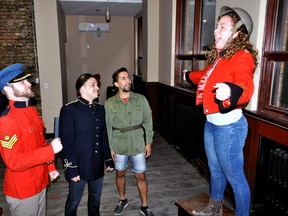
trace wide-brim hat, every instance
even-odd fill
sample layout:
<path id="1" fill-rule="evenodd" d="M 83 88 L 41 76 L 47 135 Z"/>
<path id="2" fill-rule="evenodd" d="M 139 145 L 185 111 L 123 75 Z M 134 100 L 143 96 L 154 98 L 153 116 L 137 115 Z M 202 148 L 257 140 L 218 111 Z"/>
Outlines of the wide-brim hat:
<path id="1" fill-rule="evenodd" d="M 2 91 L 4 87 L 11 83 L 15 83 L 29 78 L 33 76 L 29 73 L 24 73 L 23 70 L 23 65 L 20 63 L 16 63 L 7 67 L 0 71 L 0 91 Z"/>

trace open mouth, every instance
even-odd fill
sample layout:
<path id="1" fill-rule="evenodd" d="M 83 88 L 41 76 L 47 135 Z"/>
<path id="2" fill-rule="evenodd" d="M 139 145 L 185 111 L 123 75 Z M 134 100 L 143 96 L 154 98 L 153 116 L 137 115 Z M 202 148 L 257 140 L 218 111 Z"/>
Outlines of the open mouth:
<path id="1" fill-rule="evenodd" d="M 215 45 L 218 44 L 221 39 L 221 37 L 217 36 L 215 36 L 214 39 L 214 43 Z"/>

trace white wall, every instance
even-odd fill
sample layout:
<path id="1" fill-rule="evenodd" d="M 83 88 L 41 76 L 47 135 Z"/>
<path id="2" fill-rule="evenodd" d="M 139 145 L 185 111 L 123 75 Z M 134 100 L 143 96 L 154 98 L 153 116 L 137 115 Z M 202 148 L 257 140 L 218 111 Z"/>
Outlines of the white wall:
<path id="1" fill-rule="evenodd" d="M 170 85 L 174 85 L 174 78 L 175 46 L 175 40 L 176 18 L 176 0 L 160 0 L 159 15 L 159 82 L 164 83 Z"/>
<path id="2" fill-rule="evenodd" d="M 54 117 L 59 116 L 59 111 L 62 105 L 62 98 L 61 75 L 61 64 L 60 47 L 59 40 L 57 8 L 57 0 L 34 0 L 35 18 L 36 27 L 37 49 L 39 67 L 40 89 L 41 93 L 42 113 L 42 117 L 45 124 L 47 134 L 48 133 L 53 133 L 54 129 Z"/>
<path id="3" fill-rule="evenodd" d="M 57 7 L 58 0 L 34 0 L 37 45 L 38 57 L 40 85 L 42 108 L 42 117 L 45 123 L 46 133 L 53 133 L 54 129 L 54 117 L 59 116 L 60 108 L 67 102 L 76 99 L 75 83 L 78 76 L 86 72 L 94 74 L 99 73 L 101 76 L 100 103 L 103 104 L 106 98 L 106 87 L 112 85 L 112 73 L 117 69 L 123 66 L 127 68 L 133 75 L 134 71 L 134 17 L 112 17 L 110 24 L 110 32 L 98 38 L 95 33 L 80 33 L 78 27 L 80 22 L 105 22 L 104 17 L 82 16 L 62 16 Z M 67 42 L 65 45 L 65 53 L 61 49 L 65 41 L 62 34 L 63 26 L 66 28 Z M 66 17 L 66 27 L 61 23 Z M 58 19 L 62 19 L 60 23 Z"/>
<path id="4" fill-rule="evenodd" d="M 142 80 L 149 82 L 157 82 L 159 78 L 158 79 L 159 59 L 159 0 L 143 0 L 142 5 L 143 3 L 143 57 Z"/>
<path id="5" fill-rule="evenodd" d="M 100 37 L 97 37 L 96 32 L 79 32 L 79 23 L 84 22 L 101 23 L 105 22 L 104 17 L 90 16 L 66 16 L 66 30 L 67 34 L 66 53 L 67 80 L 68 102 L 76 99 L 75 83 L 77 79 L 81 74 L 86 73 L 94 74 L 99 73 L 101 76 L 100 103 L 104 104 L 106 97 L 106 87 L 112 85 L 112 73 L 121 67 L 126 67 L 132 75 L 134 72 L 134 17 L 112 17 L 109 25 L 110 30 L 109 33 L 104 34 Z"/>

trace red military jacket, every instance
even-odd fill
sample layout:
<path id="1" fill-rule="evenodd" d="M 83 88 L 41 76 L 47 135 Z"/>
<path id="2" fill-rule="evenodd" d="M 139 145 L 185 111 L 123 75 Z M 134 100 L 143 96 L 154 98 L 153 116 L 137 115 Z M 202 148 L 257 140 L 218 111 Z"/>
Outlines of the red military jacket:
<path id="1" fill-rule="evenodd" d="M 254 89 L 253 77 L 254 67 L 254 60 L 252 56 L 248 51 L 240 50 L 233 56 L 229 59 L 219 59 L 218 63 L 209 77 L 206 83 L 203 95 L 203 106 L 204 114 L 210 114 L 220 112 L 225 112 L 225 110 L 231 110 L 237 108 L 241 108 L 249 101 L 252 96 Z M 224 107 L 223 104 L 216 100 L 215 95 L 215 90 L 213 86 L 217 83 L 221 83 L 223 82 L 230 86 L 231 92 L 231 101 L 230 105 Z M 194 84 L 198 84 L 203 75 L 213 66 L 211 65 L 203 70 L 194 72 L 188 72 L 186 76 L 191 83 L 191 80 Z"/>
<path id="2" fill-rule="evenodd" d="M 40 192 L 48 185 L 49 181 L 48 176 L 48 172 L 55 170 L 54 164 L 49 162 L 54 160 L 54 154 L 52 146 L 48 145 L 44 137 L 44 124 L 39 116 L 37 111 L 34 107 L 26 105 L 26 102 L 21 102 L 9 101 L 9 105 L 0 117 L 0 152 L 3 160 L 7 167 L 5 172 L 4 183 L 4 194 L 14 198 L 22 199 L 30 197 Z"/>

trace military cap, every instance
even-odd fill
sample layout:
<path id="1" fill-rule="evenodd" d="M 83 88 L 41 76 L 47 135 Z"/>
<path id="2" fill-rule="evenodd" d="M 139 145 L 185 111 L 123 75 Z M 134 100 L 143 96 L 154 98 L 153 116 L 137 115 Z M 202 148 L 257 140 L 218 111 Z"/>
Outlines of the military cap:
<path id="1" fill-rule="evenodd" d="M 11 83 L 15 83 L 26 79 L 32 77 L 32 75 L 28 73 L 24 73 L 23 70 L 23 65 L 20 63 L 16 63 L 7 67 L 0 71 L 0 91 L 2 91 L 4 87 Z"/>

